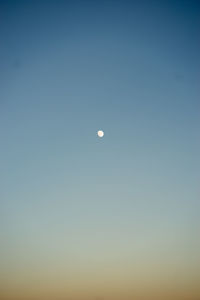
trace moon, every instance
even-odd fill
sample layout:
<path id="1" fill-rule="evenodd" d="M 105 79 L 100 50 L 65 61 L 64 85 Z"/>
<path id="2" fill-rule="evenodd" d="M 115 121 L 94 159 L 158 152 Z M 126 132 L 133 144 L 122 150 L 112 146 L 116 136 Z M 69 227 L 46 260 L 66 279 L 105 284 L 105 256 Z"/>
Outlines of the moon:
<path id="1" fill-rule="evenodd" d="M 104 136 L 104 132 L 101 130 L 100 129 L 97 133 L 98 137 L 102 138 Z"/>

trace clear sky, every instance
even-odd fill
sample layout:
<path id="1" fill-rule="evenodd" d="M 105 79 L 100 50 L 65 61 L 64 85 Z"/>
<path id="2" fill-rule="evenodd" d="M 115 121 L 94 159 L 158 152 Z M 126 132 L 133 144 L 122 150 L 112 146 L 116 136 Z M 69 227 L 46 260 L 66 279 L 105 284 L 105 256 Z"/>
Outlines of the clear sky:
<path id="1" fill-rule="evenodd" d="M 157 1 L 95 1 L 0 1 L 0 300 L 93 300 L 136 300 L 141 299 L 156 300 L 199 299 L 200 293 L 198 281 L 200 274 L 200 217 L 199 194 L 200 166 L 200 101 L 199 97 L 200 61 L 200 2 L 191 0 Z M 100 140 L 95 133 L 101 128 L 106 135 Z"/>

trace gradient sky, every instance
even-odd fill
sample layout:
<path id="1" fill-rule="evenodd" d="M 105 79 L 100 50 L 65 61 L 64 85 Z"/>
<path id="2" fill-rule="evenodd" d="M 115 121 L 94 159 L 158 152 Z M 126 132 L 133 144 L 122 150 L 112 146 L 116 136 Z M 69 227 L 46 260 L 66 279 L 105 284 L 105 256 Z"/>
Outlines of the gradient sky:
<path id="1" fill-rule="evenodd" d="M 191 0 L 167 1 L 139 1 L 0 1 L 0 299 L 96 300 L 181 299 L 200 299 L 200 291 L 198 281 L 200 274 L 200 215 L 199 194 L 200 166 L 200 107 L 199 102 L 200 56 L 200 2 Z M 105 135 L 101 140 L 95 135 L 98 129 L 104 130 Z"/>

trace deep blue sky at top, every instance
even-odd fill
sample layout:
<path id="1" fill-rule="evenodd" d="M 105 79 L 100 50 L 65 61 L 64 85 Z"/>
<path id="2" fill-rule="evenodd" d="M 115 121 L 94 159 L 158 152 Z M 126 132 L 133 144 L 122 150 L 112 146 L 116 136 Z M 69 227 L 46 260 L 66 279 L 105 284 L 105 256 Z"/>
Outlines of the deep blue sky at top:
<path id="1" fill-rule="evenodd" d="M 71 227 L 73 222 L 85 223 L 85 217 L 92 227 L 98 221 L 107 227 L 110 219 L 119 227 L 129 219 L 129 230 L 136 225 L 149 226 L 148 220 L 154 219 L 158 228 L 165 217 L 169 221 L 181 231 L 197 222 L 196 211 L 199 175 L 199 126 L 199 80 L 200 62 L 199 58 L 200 8 L 200 1 L 0 1 L 0 187 L 0 198 L 3 227 L 8 236 L 23 236 L 24 230 L 29 230 L 31 226 L 39 226 L 35 230 L 41 230 L 43 220 L 52 219 L 52 229 L 62 217 L 63 227 Z M 101 140 L 96 137 L 96 132 L 99 128 L 105 131 L 105 137 Z M 37 215 L 37 225 L 33 225 Z"/>

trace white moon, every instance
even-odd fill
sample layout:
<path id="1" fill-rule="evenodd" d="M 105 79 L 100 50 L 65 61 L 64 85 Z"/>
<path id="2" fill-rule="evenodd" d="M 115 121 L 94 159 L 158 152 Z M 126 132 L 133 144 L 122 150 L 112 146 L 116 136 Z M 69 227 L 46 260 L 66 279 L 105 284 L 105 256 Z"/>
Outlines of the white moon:
<path id="1" fill-rule="evenodd" d="M 104 136 L 104 132 L 101 130 L 100 129 L 97 133 L 98 137 L 102 138 Z"/>

